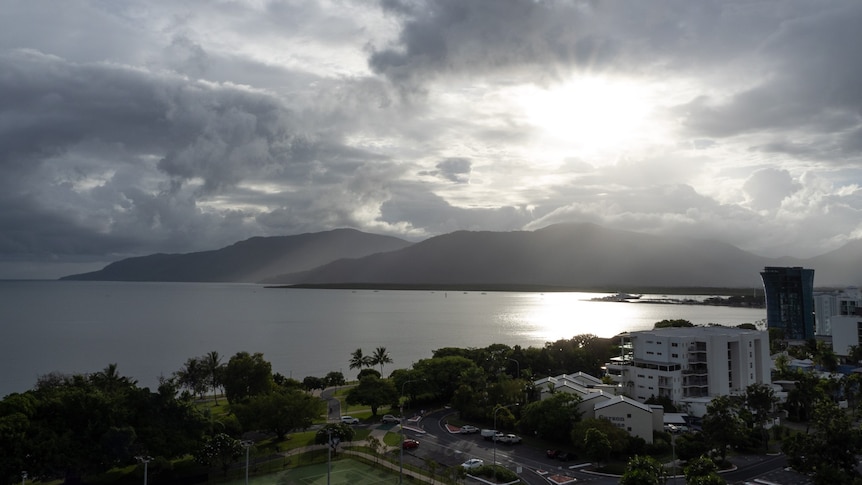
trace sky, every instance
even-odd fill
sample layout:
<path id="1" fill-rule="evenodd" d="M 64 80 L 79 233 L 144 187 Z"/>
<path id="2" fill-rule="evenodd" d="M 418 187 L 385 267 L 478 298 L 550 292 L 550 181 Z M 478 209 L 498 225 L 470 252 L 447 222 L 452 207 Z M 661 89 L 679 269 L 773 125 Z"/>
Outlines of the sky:
<path id="1" fill-rule="evenodd" d="M 0 0 L 0 278 L 51 278 L 100 268 L 111 261 L 158 252 L 181 253 L 219 248 L 250 237 L 290 235 L 345 227 L 417 241 L 458 230 L 531 231 L 560 222 L 592 222 L 608 227 L 669 236 L 719 239 L 760 255 L 812 257 L 862 237 L 862 3 L 857 0 L 693 1 L 581 0 L 235 0 Z"/>

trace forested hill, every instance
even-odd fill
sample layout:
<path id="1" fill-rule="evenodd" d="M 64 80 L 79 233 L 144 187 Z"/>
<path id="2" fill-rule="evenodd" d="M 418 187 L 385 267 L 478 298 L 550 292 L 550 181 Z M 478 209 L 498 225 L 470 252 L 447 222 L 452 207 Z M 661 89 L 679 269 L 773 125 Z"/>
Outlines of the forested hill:
<path id="1" fill-rule="evenodd" d="M 862 273 L 856 265 L 862 260 L 862 245 L 849 245 L 833 253 L 806 260 L 787 258 L 767 258 L 746 252 L 734 246 L 714 240 L 663 237 L 627 231 L 607 229 L 593 224 L 560 224 L 529 232 L 478 232 L 460 231 L 432 238 L 397 251 L 382 253 L 355 260 L 337 261 L 312 270 L 279 278 L 278 282 L 288 284 L 315 284 L 466 285 L 493 288 L 512 286 L 587 288 L 725 287 L 750 288 L 762 286 L 759 273 L 766 266 L 803 266 L 815 268 L 815 283 L 823 285 L 859 285 Z"/>
<path id="2" fill-rule="evenodd" d="M 126 259 L 112 263 L 99 271 L 62 277 L 67 280 L 121 281 L 210 282 L 259 282 L 281 274 L 307 270 L 341 258 L 358 258 L 379 252 L 396 250 L 411 245 L 407 241 L 393 237 L 376 235 L 349 229 L 340 229 L 324 232 L 278 237 L 254 237 L 217 250 L 180 254 L 157 254 Z"/>
<path id="3" fill-rule="evenodd" d="M 765 258 L 715 240 L 665 237 L 604 228 L 591 223 L 553 225 L 536 231 L 482 232 L 459 231 L 435 237 L 413 244 L 400 239 L 345 229 L 294 236 L 253 238 L 219 250 L 185 254 L 159 254 L 117 261 L 96 272 L 64 277 L 76 280 L 262 282 L 273 284 L 348 285 L 472 286 L 492 289 L 504 287 L 555 287 L 589 289 L 663 288 L 696 287 L 753 288 L 762 286 L 759 273 L 766 266 L 802 266 L 815 269 L 815 284 L 819 286 L 862 285 L 862 242 L 855 241 L 835 251 L 811 259 Z"/>

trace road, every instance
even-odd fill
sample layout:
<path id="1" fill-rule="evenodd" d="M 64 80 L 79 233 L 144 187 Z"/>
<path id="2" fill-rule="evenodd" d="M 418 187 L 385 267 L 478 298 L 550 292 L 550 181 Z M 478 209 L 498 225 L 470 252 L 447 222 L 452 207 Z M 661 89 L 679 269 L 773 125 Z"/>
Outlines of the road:
<path id="1" fill-rule="evenodd" d="M 416 439 L 421 442 L 419 448 L 404 454 L 405 462 L 424 467 L 425 460 L 431 459 L 445 466 L 457 466 L 471 458 L 480 458 L 487 464 L 493 464 L 496 457 L 496 463 L 516 472 L 525 483 L 532 485 L 548 485 L 548 481 L 535 472 L 542 469 L 548 472 L 567 475 L 577 479 L 578 483 L 591 483 L 596 485 L 617 484 L 619 478 L 597 476 L 570 469 L 576 462 L 563 463 L 546 457 L 545 450 L 539 450 L 528 446 L 500 444 L 485 440 L 478 434 L 463 435 L 450 433 L 445 427 L 446 417 L 454 412 L 450 410 L 442 410 L 427 414 L 419 424 L 424 433 L 413 432 L 405 426 L 405 436 Z"/>
<path id="2" fill-rule="evenodd" d="M 531 485 L 548 485 L 549 481 L 535 472 L 541 470 L 576 478 L 578 483 L 589 483 L 593 485 L 619 484 L 619 477 L 608 477 L 580 471 L 577 466 L 580 462 L 561 462 L 547 458 L 544 449 L 536 449 L 529 446 L 498 444 L 485 440 L 478 434 L 452 434 L 445 427 L 447 416 L 452 415 L 453 411 L 444 409 L 426 415 L 419 424 L 422 434 L 405 427 L 405 435 L 421 442 L 419 448 L 404 454 L 405 463 L 411 463 L 417 466 L 425 466 L 426 460 L 431 459 L 445 466 L 456 466 L 471 458 L 480 458 L 487 464 L 497 463 L 517 473 L 524 482 Z M 739 469 L 721 474 L 728 484 L 741 484 L 756 478 L 762 478 L 785 485 L 810 485 L 809 478 L 797 473 L 783 471 L 787 464 L 785 455 L 772 456 L 744 456 L 733 459 Z M 669 480 L 669 484 L 685 482 L 680 476 L 676 482 Z"/>

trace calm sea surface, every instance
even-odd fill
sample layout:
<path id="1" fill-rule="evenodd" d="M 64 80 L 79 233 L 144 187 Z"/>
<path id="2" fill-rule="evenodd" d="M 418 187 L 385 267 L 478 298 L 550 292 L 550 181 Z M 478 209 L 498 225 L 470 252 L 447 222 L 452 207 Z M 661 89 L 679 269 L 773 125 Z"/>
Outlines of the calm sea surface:
<path id="1" fill-rule="evenodd" d="M 385 346 L 395 362 L 384 368 L 384 373 L 431 356 L 433 350 L 444 347 L 483 347 L 494 343 L 541 347 L 546 342 L 588 333 L 607 338 L 626 331 L 650 329 L 660 319 L 683 318 L 698 324 L 716 323 L 730 325 L 756 322 L 765 318 L 765 310 L 720 307 L 587 301 L 598 294 L 580 293 L 457 292 L 345 290 L 269 289 L 257 285 L 235 284 L 79 282 L 43 281 L 0 281 L 0 396 L 33 388 L 38 376 L 50 372 L 85 373 L 98 371 L 115 362 L 121 374 L 136 379 L 141 386 L 155 387 L 161 375 L 168 376 L 181 368 L 186 360 L 215 350 L 226 360 L 238 351 L 262 352 L 275 371 L 300 380 L 307 375 L 323 377 L 328 371 L 340 371 L 352 379 L 356 372 L 348 369 L 349 354 L 359 347 L 369 354 L 378 346 Z"/>

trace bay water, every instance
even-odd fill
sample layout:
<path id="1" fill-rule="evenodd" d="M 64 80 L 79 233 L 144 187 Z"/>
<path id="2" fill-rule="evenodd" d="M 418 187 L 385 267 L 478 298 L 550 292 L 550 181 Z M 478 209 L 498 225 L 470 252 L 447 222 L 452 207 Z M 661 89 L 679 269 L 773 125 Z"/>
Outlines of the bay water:
<path id="1" fill-rule="evenodd" d="M 33 388 L 38 376 L 52 372 L 73 373 L 94 373 L 115 362 L 120 374 L 137 380 L 140 386 L 155 388 L 160 376 L 168 377 L 183 367 L 186 360 L 216 350 L 225 362 L 238 351 L 261 352 L 276 372 L 297 379 L 339 371 L 352 380 L 358 371 L 347 368 L 350 354 L 359 347 L 368 355 L 378 346 L 386 347 L 394 362 L 384 367 L 384 376 L 396 368 L 405 368 L 442 347 L 484 347 L 493 343 L 540 347 L 549 342 L 585 333 L 609 338 L 622 332 L 651 329 L 660 320 L 682 318 L 699 325 L 755 323 L 765 319 L 765 310 L 708 306 L 590 301 L 605 294 L 566 292 L 499 292 L 279 289 L 250 284 L 83 282 L 59 281 L 0 281 L 0 397 Z"/>

